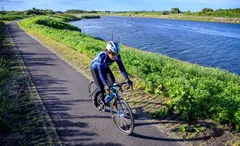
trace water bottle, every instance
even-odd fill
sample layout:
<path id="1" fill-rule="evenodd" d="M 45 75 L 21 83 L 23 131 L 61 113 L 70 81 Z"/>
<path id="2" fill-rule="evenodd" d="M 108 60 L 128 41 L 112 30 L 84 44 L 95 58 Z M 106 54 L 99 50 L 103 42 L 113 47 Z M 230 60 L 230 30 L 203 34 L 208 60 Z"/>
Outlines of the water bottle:
<path id="1" fill-rule="evenodd" d="M 107 104 L 113 99 L 114 95 L 115 94 L 110 94 L 112 95 L 107 95 L 105 98 L 105 103 Z"/>

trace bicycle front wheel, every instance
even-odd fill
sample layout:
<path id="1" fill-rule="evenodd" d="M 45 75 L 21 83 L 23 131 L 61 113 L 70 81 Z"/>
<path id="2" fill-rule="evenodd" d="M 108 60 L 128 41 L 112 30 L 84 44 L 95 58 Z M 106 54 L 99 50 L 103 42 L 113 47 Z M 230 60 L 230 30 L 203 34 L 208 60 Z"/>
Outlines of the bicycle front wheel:
<path id="1" fill-rule="evenodd" d="M 115 124 L 119 131 L 123 133 L 128 135 L 132 133 L 134 129 L 134 120 L 133 115 L 131 109 L 127 103 L 124 99 L 118 99 L 114 101 L 113 101 L 111 105 L 111 111 L 113 120 Z"/>

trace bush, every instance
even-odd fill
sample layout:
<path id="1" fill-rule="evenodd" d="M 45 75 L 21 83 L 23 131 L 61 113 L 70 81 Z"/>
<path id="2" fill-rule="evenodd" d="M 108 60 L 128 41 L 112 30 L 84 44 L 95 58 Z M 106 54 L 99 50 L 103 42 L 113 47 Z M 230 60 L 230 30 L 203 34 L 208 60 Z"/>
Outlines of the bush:
<path id="1" fill-rule="evenodd" d="M 5 15 L 1 14 L 0 15 L 0 21 L 10 21 L 20 19 L 26 18 L 26 16 L 25 15 L 21 15 L 9 14 L 3 14 Z"/>
<path id="2" fill-rule="evenodd" d="M 60 21 L 56 20 L 52 18 L 44 18 L 36 20 L 37 25 L 38 24 L 43 25 L 57 29 L 64 29 L 69 30 L 80 31 L 82 30 L 78 28 L 78 27 L 70 25 L 70 24 Z"/>

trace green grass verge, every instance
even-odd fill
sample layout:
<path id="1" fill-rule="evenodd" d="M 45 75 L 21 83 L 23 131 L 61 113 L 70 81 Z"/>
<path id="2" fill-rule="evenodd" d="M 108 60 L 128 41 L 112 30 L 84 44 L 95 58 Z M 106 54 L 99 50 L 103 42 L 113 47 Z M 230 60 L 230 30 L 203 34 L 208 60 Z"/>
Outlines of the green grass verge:
<path id="1" fill-rule="evenodd" d="M 0 15 L 0 21 L 9 21 L 21 19 L 26 18 L 31 16 L 32 15 L 28 15 L 23 12 L 17 11 L 6 11 L 2 12 L 1 10 Z"/>
<path id="2" fill-rule="evenodd" d="M 218 69 L 204 67 L 184 62 L 161 55 L 128 48 L 129 47 L 122 46 L 121 53 L 125 66 L 131 77 L 134 78 L 134 82 L 136 87 L 143 90 L 150 95 L 154 95 L 153 101 L 162 97 L 168 97 L 165 108 L 153 107 L 149 107 L 154 115 L 158 117 L 163 116 L 173 111 L 179 115 L 183 119 L 187 121 L 195 121 L 199 119 L 204 119 L 209 118 L 222 123 L 232 124 L 238 131 L 240 127 L 240 77 L 222 70 Z M 57 23 L 57 19 L 53 17 L 33 17 L 35 18 L 25 19 L 18 24 L 25 30 L 29 32 L 33 32 L 44 35 L 73 48 L 79 52 L 86 55 L 89 59 L 85 60 L 85 68 L 89 68 L 90 62 L 91 59 L 104 48 L 105 42 L 86 35 L 78 31 L 66 29 L 60 29 L 45 25 L 40 25 L 36 22 L 40 20 L 50 20 Z M 140 98 L 142 106 L 148 107 L 149 105 L 144 104 L 144 100 Z M 116 64 L 111 67 L 117 72 L 117 66 Z M 80 62 L 81 62 L 82 58 L 74 58 Z"/>
<path id="3" fill-rule="evenodd" d="M 53 145 L 53 139 L 49 136 L 50 132 L 46 130 L 45 124 L 39 110 L 36 106 L 31 97 L 33 93 L 30 88 L 25 73 L 23 64 L 19 63 L 20 61 L 19 55 L 16 51 L 10 37 L 7 32 L 6 25 L 2 22 L 0 22 L 0 145 Z"/>
<path id="4" fill-rule="evenodd" d="M 9 21 L 13 20 L 22 19 L 27 17 L 29 16 L 23 15 L 15 15 L 17 14 L 12 15 L 4 14 L 0 14 L 0 21 Z"/>

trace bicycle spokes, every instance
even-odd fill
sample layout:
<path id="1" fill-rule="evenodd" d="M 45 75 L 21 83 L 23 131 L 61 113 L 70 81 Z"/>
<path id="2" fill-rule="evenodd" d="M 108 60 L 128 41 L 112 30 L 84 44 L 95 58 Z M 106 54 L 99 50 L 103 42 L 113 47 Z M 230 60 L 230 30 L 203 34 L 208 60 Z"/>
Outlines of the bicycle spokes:
<path id="1" fill-rule="evenodd" d="M 112 112 L 112 117 L 114 121 L 116 126 L 117 126 L 120 131 L 126 134 L 130 134 L 133 130 L 134 122 L 133 116 L 130 108 L 127 104 L 126 101 L 122 100 L 116 100 L 114 104 L 113 103 Z"/>
<path id="2" fill-rule="evenodd" d="M 101 94 L 97 97 L 97 101 L 99 109 L 104 112 L 105 110 L 105 105 L 103 101 L 102 100 L 102 95 Z"/>

